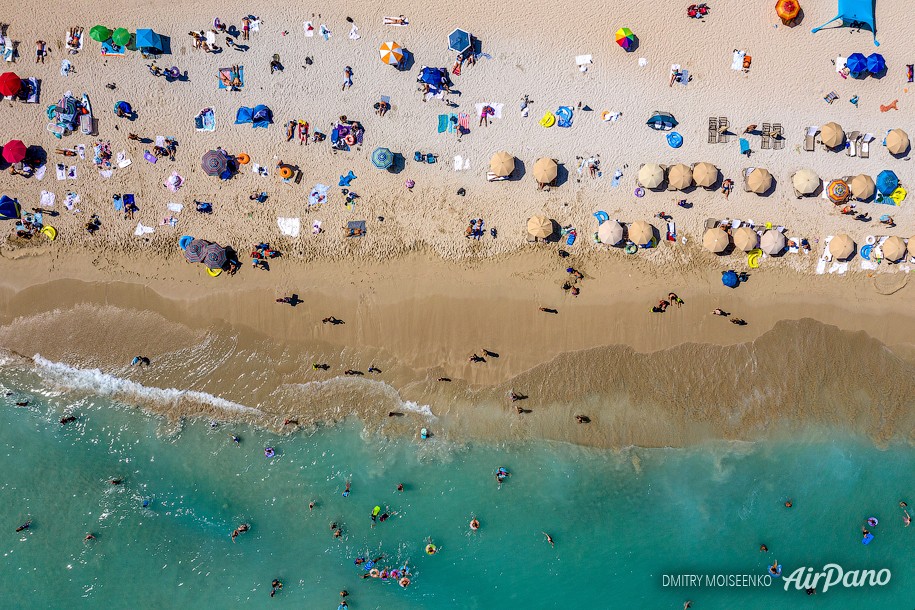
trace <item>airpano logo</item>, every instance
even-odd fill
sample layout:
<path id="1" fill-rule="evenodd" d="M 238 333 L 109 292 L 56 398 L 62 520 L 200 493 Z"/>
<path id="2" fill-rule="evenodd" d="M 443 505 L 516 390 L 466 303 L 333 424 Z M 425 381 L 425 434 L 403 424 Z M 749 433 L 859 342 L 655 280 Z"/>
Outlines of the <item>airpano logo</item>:
<path id="1" fill-rule="evenodd" d="M 814 568 L 808 567 L 799 567 L 784 578 L 784 588 L 787 592 L 793 586 L 797 590 L 815 589 L 819 592 L 826 593 L 829 589 L 839 586 L 847 588 L 885 586 L 891 581 L 891 571 L 885 568 L 878 570 L 867 569 L 846 571 L 837 564 L 831 563 L 823 566 L 822 570 L 814 573 Z"/>

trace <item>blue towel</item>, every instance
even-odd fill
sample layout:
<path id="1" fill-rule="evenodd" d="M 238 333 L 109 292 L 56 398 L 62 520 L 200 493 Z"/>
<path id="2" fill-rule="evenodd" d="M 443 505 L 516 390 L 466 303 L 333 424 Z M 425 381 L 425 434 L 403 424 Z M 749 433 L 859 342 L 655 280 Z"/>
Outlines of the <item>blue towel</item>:
<path id="1" fill-rule="evenodd" d="M 341 187 L 348 187 L 352 180 L 356 179 L 356 175 L 350 170 L 346 176 L 340 176 L 338 185 Z"/>
<path id="2" fill-rule="evenodd" d="M 122 198 L 116 195 L 113 198 L 113 205 L 115 211 L 124 211 L 124 204 Z"/>
<path id="3" fill-rule="evenodd" d="M 447 114 L 439 114 L 438 117 L 438 125 L 437 129 L 438 133 L 443 133 L 447 131 L 449 127 L 449 118 Z"/>
<path id="4" fill-rule="evenodd" d="M 451 134 L 455 133 L 458 122 L 457 115 L 452 112 L 448 117 L 447 133 Z"/>
<path id="5" fill-rule="evenodd" d="M 561 106 L 555 113 L 557 120 L 557 126 L 567 128 L 571 127 L 572 123 L 573 112 L 571 107 Z"/>
<path id="6" fill-rule="evenodd" d="M 609 220 L 609 215 L 604 211 L 599 211 L 595 213 L 594 214 L 594 215 L 598 222 L 601 223 L 605 222 Z"/>
<path id="7" fill-rule="evenodd" d="M 135 198 L 134 194 L 124 194 L 123 197 L 123 202 L 125 205 L 130 204 L 134 204 L 135 202 Z"/>

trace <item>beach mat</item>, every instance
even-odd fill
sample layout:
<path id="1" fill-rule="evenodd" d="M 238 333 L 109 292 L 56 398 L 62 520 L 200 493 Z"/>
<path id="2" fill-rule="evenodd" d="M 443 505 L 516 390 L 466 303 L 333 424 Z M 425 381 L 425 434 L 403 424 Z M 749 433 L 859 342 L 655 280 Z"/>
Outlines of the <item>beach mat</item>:
<path id="1" fill-rule="evenodd" d="M 231 68 L 219 68 L 217 79 L 219 89 L 229 89 L 219 77 L 223 75 L 231 82 L 233 78 L 233 72 Z M 244 71 L 244 66 L 239 66 L 238 77 L 242 87 L 245 85 Z"/>
<path id="2" fill-rule="evenodd" d="M 445 133 L 448 129 L 449 118 L 447 114 L 439 114 L 438 117 L 438 124 L 437 129 L 438 133 Z"/>

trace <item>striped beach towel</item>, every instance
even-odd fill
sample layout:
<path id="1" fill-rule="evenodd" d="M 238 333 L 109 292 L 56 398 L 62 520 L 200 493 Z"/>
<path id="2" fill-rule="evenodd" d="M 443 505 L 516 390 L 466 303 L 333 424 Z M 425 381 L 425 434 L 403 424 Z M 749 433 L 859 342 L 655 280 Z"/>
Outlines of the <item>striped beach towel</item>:
<path id="1" fill-rule="evenodd" d="M 448 126 L 447 130 L 449 134 L 455 133 L 458 122 L 457 114 L 451 113 L 448 119 Z"/>
<path id="2" fill-rule="evenodd" d="M 463 112 L 459 114 L 458 120 L 458 124 L 462 130 L 469 130 L 469 115 Z"/>

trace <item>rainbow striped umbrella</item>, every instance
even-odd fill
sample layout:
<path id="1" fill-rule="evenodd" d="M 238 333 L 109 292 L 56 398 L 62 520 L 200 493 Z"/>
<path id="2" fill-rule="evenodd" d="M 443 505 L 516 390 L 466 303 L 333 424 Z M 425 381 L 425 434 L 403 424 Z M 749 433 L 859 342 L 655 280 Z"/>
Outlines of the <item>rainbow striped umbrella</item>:
<path id="1" fill-rule="evenodd" d="M 402 47 L 397 42 L 391 41 L 381 43 L 379 51 L 382 62 L 389 65 L 397 66 L 403 58 L 404 54 Z"/>
<path id="2" fill-rule="evenodd" d="M 830 200 L 835 203 L 841 203 L 847 200 L 850 195 L 850 191 L 847 183 L 842 180 L 832 180 L 827 187 L 827 195 Z"/>
<path id="3" fill-rule="evenodd" d="M 634 34 L 629 28 L 623 27 L 616 31 L 615 40 L 624 50 L 628 51 L 632 49 L 636 41 L 636 38 Z"/>

